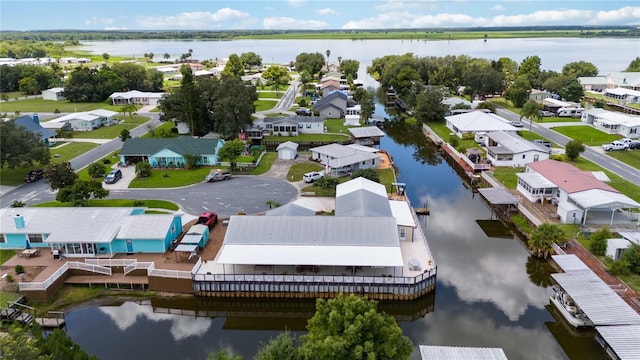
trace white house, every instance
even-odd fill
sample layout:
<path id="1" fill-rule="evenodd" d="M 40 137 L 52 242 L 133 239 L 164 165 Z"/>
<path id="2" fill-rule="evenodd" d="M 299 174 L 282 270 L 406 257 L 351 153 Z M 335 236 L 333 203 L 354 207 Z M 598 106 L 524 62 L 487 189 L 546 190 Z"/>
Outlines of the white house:
<path id="1" fill-rule="evenodd" d="M 524 167 L 527 163 L 545 160 L 549 159 L 551 149 L 543 145 L 534 143 L 510 132 L 499 131 L 486 134 L 485 139 L 485 143 L 487 151 L 487 159 L 495 166 Z"/>
<path id="2" fill-rule="evenodd" d="M 578 81 L 582 87 L 584 91 L 588 91 L 603 92 L 606 87 L 607 80 L 605 76 L 598 76 L 594 77 L 578 77 Z"/>
<path id="3" fill-rule="evenodd" d="M 116 123 L 117 112 L 102 109 L 90 110 L 92 111 L 71 113 L 49 121 L 51 123 L 60 122 L 65 123 L 65 122 L 69 123 L 74 131 L 90 131 L 103 126 L 110 126 Z"/>
<path id="4" fill-rule="evenodd" d="M 517 190 L 531 202 L 549 202 L 557 206 L 557 214 L 563 223 L 576 224 L 607 224 L 612 225 L 614 221 L 629 224 L 630 220 L 621 214 L 616 217 L 620 209 L 633 209 L 640 208 L 640 204 L 602 181 L 607 179 L 605 173 L 584 171 L 566 163 L 553 160 L 545 160 L 537 162 L 528 163 L 524 172 L 516 174 L 518 178 Z"/>
<path id="5" fill-rule="evenodd" d="M 542 90 L 535 89 L 531 89 L 531 91 L 529 94 L 529 100 L 534 101 L 538 103 L 542 103 L 544 99 L 551 98 L 554 96 L 549 92 Z"/>
<path id="6" fill-rule="evenodd" d="M 133 90 L 125 92 L 115 92 L 108 97 L 112 100 L 113 105 L 125 105 L 130 104 L 147 106 L 145 105 L 157 105 L 160 100 L 168 95 L 162 92 L 144 92 L 136 90 Z"/>
<path id="7" fill-rule="evenodd" d="M 459 137 L 463 139 L 473 139 L 475 133 L 479 132 L 506 131 L 516 132 L 519 129 L 509 124 L 507 120 L 493 113 L 487 113 L 480 111 L 473 111 L 457 115 L 445 116 L 447 129 L 448 128 Z"/>
<path id="8" fill-rule="evenodd" d="M 377 152 L 380 150 L 364 146 L 353 144 L 349 145 L 331 144 L 327 145 L 321 146 L 309 149 L 312 153 L 312 159 L 319 162 L 325 166 L 326 172 L 335 176 L 341 176 L 346 175 L 360 169 L 378 169 L 380 158 Z"/>
<path id="9" fill-rule="evenodd" d="M 608 239 L 607 245 L 606 256 L 610 257 L 614 260 L 620 260 L 623 253 L 627 249 L 633 244 L 640 245 L 640 231 L 621 231 L 617 233 L 623 238 Z"/>
<path id="10" fill-rule="evenodd" d="M 276 149 L 278 153 L 278 159 L 287 160 L 292 160 L 296 158 L 298 145 L 297 143 L 289 141 L 287 141 L 278 145 Z"/>
<path id="11" fill-rule="evenodd" d="M 607 89 L 604 92 L 604 96 L 618 100 L 619 100 L 625 103 L 633 103 L 637 104 L 640 103 L 640 91 L 626 88 L 618 87 L 619 88 Z"/>
<path id="12" fill-rule="evenodd" d="M 49 100 L 56 101 L 65 100 L 66 98 L 62 95 L 64 91 L 64 89 L 60 87 L 55 87 L 53 88 L 47 89 L 42 91 L 42 96 L 43 100 Z"/>
<path id="13" fill-rule="evenodd" d="M 630 138 L 636 138 L 640 137 L 640 116 L 636 116 L 597 108 L 593 108 L 588 110 L 583 111 L 581 117 L 582 122 L 593 125 L 597 129 L 610 134 L 618 134 Z"/>
<path id="14" fill-rule="evenodd" d="M 285 136 L 296 136 L 303 133 L 324 133 L 324 118 L 315 116 L 289 116 L 285 117 L 266 117 L 262 119 L 256 119 L 252 128 L 247 130 L 249 137 L 253 139 L 262 138 L 266 134 Z"/>

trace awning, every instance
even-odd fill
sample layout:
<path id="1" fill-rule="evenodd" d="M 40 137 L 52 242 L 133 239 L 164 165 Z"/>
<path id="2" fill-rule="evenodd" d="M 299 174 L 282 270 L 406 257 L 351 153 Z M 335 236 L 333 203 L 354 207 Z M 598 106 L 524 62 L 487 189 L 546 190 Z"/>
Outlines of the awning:
<path id="1" fill-rule="evenodd" d="M 200 234 L 188 234 L 184 236 L 180 242 L 180 244 L 199 244 L 201 241 L 203 236 Z"/>
<path id="2" fill-rule="evenodd" d="M 184 244 L 180 244 L 175 248 L 175 252 L 193 252 L 197 249 L 197 245 Z"/>

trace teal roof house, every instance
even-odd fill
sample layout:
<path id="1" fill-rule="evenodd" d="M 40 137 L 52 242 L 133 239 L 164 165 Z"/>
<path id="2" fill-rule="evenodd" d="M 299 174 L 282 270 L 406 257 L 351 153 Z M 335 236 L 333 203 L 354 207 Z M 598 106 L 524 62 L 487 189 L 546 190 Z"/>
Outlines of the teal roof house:
<path id="1" fill-rule="evenodd" d="M 198 165 L 205 166 L 210 166 L 217 165 L 219 161 L 218 153 L 225 141 L 215 138 L 194 138 L 185 136 L 176 138 L 130 138 L 125 141 L 120 152 L 121 164 L 134 164 L 143 161 L 147 161 L 155 168 L 181 168 L 186 165 L 186 155 L 194 155 L 199 156 Z"/>

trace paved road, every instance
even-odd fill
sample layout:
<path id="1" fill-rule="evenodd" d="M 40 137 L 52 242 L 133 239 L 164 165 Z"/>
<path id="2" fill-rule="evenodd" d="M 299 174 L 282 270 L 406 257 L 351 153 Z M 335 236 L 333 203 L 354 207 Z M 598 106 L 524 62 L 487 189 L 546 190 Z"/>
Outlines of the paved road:
<path id="1" fill-rule="evenodd" d="M 300 82 L 296 79 L 292 84 L 286 91 L 280 99 L 274 108 L 256 113 L 258 115 L 262 115 L 272 113 L 279 113 L 288 111 L 294 103 L 299 91 Z"/>
<path id="2" fill-rule="evenodd" d="M 581 156 L 590 161 L 635 184 L 640 184 L 640 170 L 632 167 L 618 160 L 591 148 L 587 147 L 585 151 Z M 571 139 L 550 129 L 536 122 L 530 123 L 527 119 L 522 120 L 528 130 L 529 126 L 533 132 L 542 136 L 551 141 L 563 146 Z M 515 120 L 519 120 L 520 116 L 510 111 L 503 109 L 497 109 L 496 113 L 510 121 Z"/>

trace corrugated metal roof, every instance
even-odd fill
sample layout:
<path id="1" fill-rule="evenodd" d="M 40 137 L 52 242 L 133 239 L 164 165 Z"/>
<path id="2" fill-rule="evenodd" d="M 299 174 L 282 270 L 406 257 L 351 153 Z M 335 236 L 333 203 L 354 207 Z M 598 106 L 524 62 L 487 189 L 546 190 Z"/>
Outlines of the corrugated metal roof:
<path id="1" fill-rule="evenodd" d="M 640 231 L 619 231 L 618 233 L 624 238 L 632 242 L 640 245 Z"/>
<path id="2" fill-rule="evenodd" d="M 370 180 L 363 177 L 359 177 L 336 186 L 336 198 L 355 191 L 363 189 L 367 190 L 376 194 L 382 197 L 387 198 L 387 194 L 385 186 L 379 183 Z"/>
<path id="3" fill-rule="evenodd" d="M 472 111 L 464 114 L 447 116 L 445 117 L 446 121 L 456 127 L 461 132 L 495 131 L 501 130 L 508 131 L 517 131 L 518 129 L 509 124 L 507 120 L 495 114 L 482 112 L 483 111 Z"/>
<path id="4" fill-rule="evenodd" d="M 406 201 L 400 201 L 390 200 L 389 203 L 393 215 L 396 219 L 398 225 L 416 227 L 415 220 L 411 209 L 409 205 Z"/>
<path id="5" fill-rule="evenodd" d="M 187 234 L 197 234 L 201 235 L 205 233 L 208 229 L 207 225 L 201 224 L 196 224 L 192 226 L 191 226 L 187 232 Z"/>
<path id="6" fill-rule="evenodd" d="M 625 195 L 620 193 L 598 189 L 592 189 L 583 191 L 571 193 L 568 197 L 583 208 L 589 209 L 590 208 L 605 208 L 609 209 L 618 208 L 640 208 L 640 203 L 637 202 Z"/>
<path id="7" fill-rule="evenodd" d="M 199 244 L 202 239 L 203 235 L 201 234 L 187 234 L 181 239 L 180 243 L 183 244 Z"/>
<path id="8" fill-rule="evenodd" d="M 120 154 L 125 156 L 142 155 L 152 155 L 166 148 L 182 155 L 191 154 L 201 155 L 206 154 L 215 154 L 217 145 L 220 140 L 215 138 L 193 138 L 189 136 L 184 136 L 176 138 L 129 138 L 123 145 Z"/>
<path id="9" fill-rule="evenodd" d="M 123 239 L 164 239 L 173 221 L 174 217 L 172 214 L 152 214 L 144 215 L 134 215 L 126 217 L 121 221 L 121 226 L 119 231 L 117 237 Z M 176 234 L 178 234 L 181 229 L 176 229 Z"/>
<path id="10" fill-rule="evenodd" d="M 419 345 L 422 360 L 508 360 L 502 348 L 463 347 L 443 346 L 431 346 Z"/>
<path id="11" fill-rule="evenodd" d="M 385 135 L 384 132 L 377 127 L 375 126 L 371 126 L 367 127 L 351 128 L 348 129 L 351 134 L 355 137 L 357 138 L 368 137 L 381 137 Z"/>
<path id="12" fill-rule="evenodd" d="M 640 326 L 636 325 L 629 325 L 625 326 L 600 326 L 596 327 L 597 331 L 606 342 L 614 351 L 617 356 L 622 360 L 635 360 L 640 359 Z"/>
<path id="13" fill-rule="evenodd" d="M 553 188 L 557 187 L 555 184 L 543 176 L 537 173 L 533 172 L 525 172 L 523 173 L 516 173 L 516 176 L 521 179 L 534 188 Z"/>
<path id="14" fill-rule="evenodd" d="M 356 191 L 337 197 L 336 201 L 335 216 L 341 216 L 375 217 L 393 217 L 389 201 L 386 196 L 382 197 L 368 190 L 362 190 Z"/>
<path id="15" fill-rule="evenodd" d="M 501 146 L 506 148 L 515 154 L 521 153 L 529 151 L 535 151 L 545 153 L 549 153 L 549 148 L 543 145 L 539 145 L 523 138 L 516 134 L 501 131 L 487 133 L 489 134 L 486 135 Z"/>
<path id="16" fill-rule="evenodd" d="M 595 325 L 640 325 L 640 315 L 634 311 L 631 307 L 606 284 L 597 276 L 591 271 L 573 271 L 568 273 L 560 273 L 551 275 L 554 279 L 573 299 L 576 304 L 587 316 Z"/>
<path id="17" fill-rule="evenodd" d="M 330 216 L 298 217 L 276 216 L 232 216 L 229 221 L 225 237 L 224 244 L 241 245 L 272 245 L 341 246 L 364 246 L 395 247 L 399 246 L 396 221 L 394 217 L 382 218 L 350 217 Z"/>
<path id="18" fill-rule="evenodd" d="M 267 216 L 315 216 L 315 211 L 311 209 L 291 203 L 287 204 L 268 211 L 264 214 Z"/>
<path id="19" fill-rule="evenodd" d="M 484 196 L 491 204 L 499 204 L 497 205 L 506 204 L 512 204 L 514 205 L 519 203 L 519 199 L 517 198 L 505 189 L 501 188 L 480 188 L 479 190 L 480 194 Z"/>
<path id="20" fill-rule="evenodd" d="M 581 271 L 591 271 L 589 267 L 584 264 L 577 256 L 573 254 L 567 255 L 552 255 L 552 258 L 564 272 Z"/>

